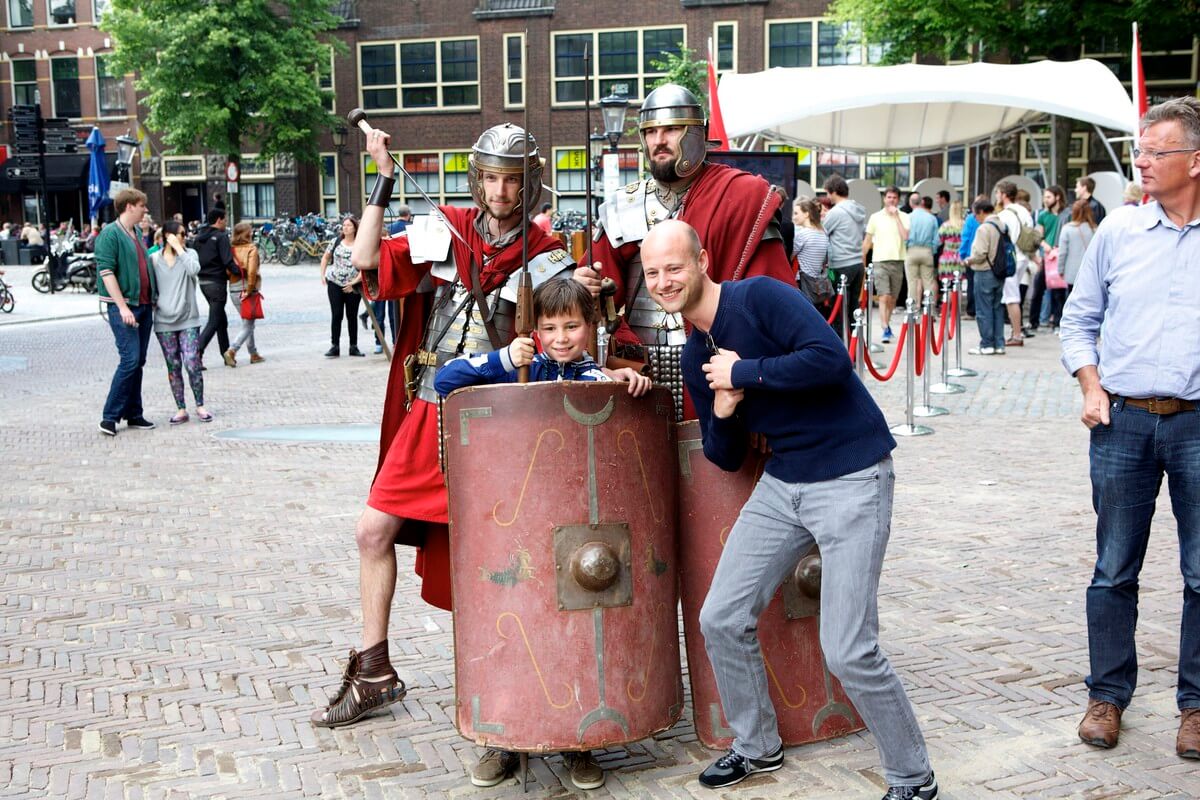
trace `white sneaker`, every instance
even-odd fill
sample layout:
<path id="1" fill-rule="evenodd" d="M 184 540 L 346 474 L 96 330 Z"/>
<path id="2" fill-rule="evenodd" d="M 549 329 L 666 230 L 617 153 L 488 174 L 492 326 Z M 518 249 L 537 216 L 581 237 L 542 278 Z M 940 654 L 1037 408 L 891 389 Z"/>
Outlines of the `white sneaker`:
<path id="1" fill-rule="evenodd" d="M 968 349 L 968 353 L 972 355 L 995 355 L 996 349 L 992 347 L 976 347 Z"/>

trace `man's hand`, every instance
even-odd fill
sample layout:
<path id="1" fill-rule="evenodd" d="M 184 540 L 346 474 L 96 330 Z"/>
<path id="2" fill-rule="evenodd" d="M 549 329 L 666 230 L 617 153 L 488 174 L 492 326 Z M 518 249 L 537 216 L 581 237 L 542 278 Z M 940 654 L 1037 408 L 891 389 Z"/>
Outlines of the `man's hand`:
<path id="1" fill-rule="evenodd" d="M 629 386 L 628 391 L 631 396 L 638 397 L 642 396 L 648 392 L 652 386 L 652 382 L 650 378 L 628 367 L 624 367 L 613 370 L 603 370 L 612 380 L 620 382 L 627 382 Z"/>
<path id="2" fill-rule="evenodd" d="M 717 389 L 715 393 L 713 404 L 713 413 L 715 417 L 723 419 L 729 418 L 735 413 L 737 405 L 744 398 L 744 390 L 739 389 L 737 390 Z"/>
<path id="3" fill-rule="evenodd" d="M 736 352 L 718 348 L 717 354 L 710 357 L 709 361 L 701 367 L 706 374 L 709 385 L 713 390 L 734 390 L 732 383 L 732 365 L 741 359 Z"/>
<path id="4" fill-rule="evenodd" d="M 1081 419 L 1084 425 L 1089 429 L 1093 428 L 1099 424 L 1106 425 L 1110 424 L 1110 408 L 1111 400 L 1108 394 L 1098 383 L 1094 386 L 1084 390 L 1084 405 Z"/>
<path id="5" fill-rule="evenodd" d="M 576 268 L 573 273 L 574 279 L 584 285 L 589 291 L 594 299 L 599 297 L 601 286 L 601 280 L 600 265 L 598 262 L 590 266 L 583 265 Z"/>
<path id="6" fill-rule="evenodd" d="M 526 337 L 516 337 L 509 346 L 509 354 L 514 367 L 520 368 L 530 364 L 535 354 L 535 348 L 532 338 Z"/>
<path id="7" fill-rule="evenodd" d="M 394 172 L 394 165 L 389 155 L 390 135 L 379 129 L 372 128 L 371 133 L 366 136 L 366 150 L 374 159 L 378 172 L 385 177 L 391 177 Z"/>
<path id="8" fill-rule="evenodd" d="M 126 326 L 132 327 L 136 327 L 138 326 L 135 315 L 127 305 L 120 305 L 119 310 L 122 321 Z"/>

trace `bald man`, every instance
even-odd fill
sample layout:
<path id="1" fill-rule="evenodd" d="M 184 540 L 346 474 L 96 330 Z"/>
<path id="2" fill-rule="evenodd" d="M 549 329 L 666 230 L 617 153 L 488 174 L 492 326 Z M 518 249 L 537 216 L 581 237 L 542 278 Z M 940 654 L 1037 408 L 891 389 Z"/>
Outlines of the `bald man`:
<path id="1" fill-rule="evenodd" d="M 820 640 L 830 671 L 838 677 L 879 745 L 888 789 L 885 800 L 936 799 L 938 787 L 911 704 L 877 640 L 877 587 L 890 527 L 894 475 L 890 453 L 895 444 L 881 412 L 855 374 L 840 340 L 810 302 L 796 288 L 762 276 L 715 284 L 707 275 L 708 258 L 694 229 L 683 221 L 667 220 L 651 229 L 641 248 L 647 292 L 668 313 L 679 313 L 694 327 L 681 354 L 683 378 L 700 420 L 705 457 L 726 471 L 737 471 L 744 462 L 751 432 L 764 435 L 772 450 L 764 473 L 729 534 L 700 615 L 701 627 L 724 709 L 735 736 L 732 748 L 700 774 L 701 785 L 716 789 L 736 784 L 751 774 L 779 769 L 784 759 L 757 635 L 757 620 L 785 578 L 815 542 L 822 556 Z"/>

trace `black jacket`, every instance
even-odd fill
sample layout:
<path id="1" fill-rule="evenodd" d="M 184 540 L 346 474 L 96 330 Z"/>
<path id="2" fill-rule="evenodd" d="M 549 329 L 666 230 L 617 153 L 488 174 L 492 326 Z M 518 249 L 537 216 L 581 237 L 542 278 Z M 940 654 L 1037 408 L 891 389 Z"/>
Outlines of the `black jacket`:
<path id="1" fill-rule="evenodd" d="M 228 272 L 239 274 L 233 255 L 229 237 L 227 232 L 205 224 L 195 236 L 193 247 L 197 252 L 200 264 L 199 280 L 203 283 L 225 283 L 228 279 Z"/>

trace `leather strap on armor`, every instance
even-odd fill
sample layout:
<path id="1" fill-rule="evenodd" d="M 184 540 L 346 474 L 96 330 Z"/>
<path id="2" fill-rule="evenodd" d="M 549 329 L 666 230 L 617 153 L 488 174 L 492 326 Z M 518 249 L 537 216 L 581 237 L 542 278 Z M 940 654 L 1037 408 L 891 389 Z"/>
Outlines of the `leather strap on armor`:
<path id="1" fill-rule="evenodd" d="M 395 176 L 385 176 L 381 173 L 377 173 L 377 179 L 367 202 L 367 205 L 387 208 L 391 199 L 395 183 Z"/>
<path id="2" fill-rule="evenodd" d="M 470 262 L 471 292 L 476 302 L 483 323 L 490 342 L 494 350 L 499 350 L 503 345 L 492 321 L 494 309 L 489 308 L 486 297 L 480 288 L 479 265 L 473 255 Z"/>

